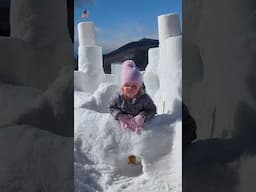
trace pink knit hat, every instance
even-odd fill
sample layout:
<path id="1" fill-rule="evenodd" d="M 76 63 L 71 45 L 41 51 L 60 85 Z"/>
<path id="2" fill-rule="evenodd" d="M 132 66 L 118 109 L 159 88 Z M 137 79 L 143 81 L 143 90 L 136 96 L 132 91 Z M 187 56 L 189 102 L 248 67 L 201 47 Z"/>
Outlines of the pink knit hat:
<path id="1" fill-rule="evenodd" d="M 137 82 L 141 85 L 142 85 L 142 81 L 140 72 L 138 68 L 137 68 L 135 63 L 133 62 L 135 61 L 129 60 L 125 60 L 127 61 L 123 62 L 122 66 L 121 79 L 121 86 L 122 86 L 129 82 Z"/>

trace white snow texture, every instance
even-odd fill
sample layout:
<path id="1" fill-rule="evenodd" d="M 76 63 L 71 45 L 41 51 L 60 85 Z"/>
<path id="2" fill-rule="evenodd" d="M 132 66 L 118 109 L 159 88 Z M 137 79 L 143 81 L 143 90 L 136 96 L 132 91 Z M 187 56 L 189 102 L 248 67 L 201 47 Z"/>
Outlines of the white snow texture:
<path id="1" fill-rule="evenodd" d="M 75 191 L 153 191 L 181 191 L 181 122 L 178 116 L 166 114 L 159 115 L 145 126 L 145 130 L 140 133 L 136 133 L 126 130 L 121 129 L 116 120 L 108 113 L 101 113 L 107 111 L 106 99 L 113 93 L 112 84 L 106 84 L 98 89 L 95 94 L 88 97 L 88 93 L 79 92 L 75 92 L 75 126 L 75 144 L 74 148 L 75 152 Z M 128 165 L 128 156 L 133 154 L 135 155 L 142 161 L 137 165 Z"/>

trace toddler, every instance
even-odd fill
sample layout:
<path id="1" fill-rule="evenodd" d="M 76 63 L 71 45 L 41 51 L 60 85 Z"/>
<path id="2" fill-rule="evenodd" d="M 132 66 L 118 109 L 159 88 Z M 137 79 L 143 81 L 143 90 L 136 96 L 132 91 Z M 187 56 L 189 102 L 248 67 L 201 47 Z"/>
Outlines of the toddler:
<path id="1" fill-rule="evenodd" d="M 132 60 L 127 60 L 122 64 L 121 81 L 121 91 L 114 96 L 111 101 L 109 107 L 110 112 L 115 119 L 119 121 L 121 127 L 130 129 L 134 131 L 142 130 L 144 126 L 144 122 L 145 122 L 153 118 L 156 113 L 156 107 L 149 95 L 145 91 L 143 88 L 143 84 L 141 75 L 139 70 L 135 64 Z"/>

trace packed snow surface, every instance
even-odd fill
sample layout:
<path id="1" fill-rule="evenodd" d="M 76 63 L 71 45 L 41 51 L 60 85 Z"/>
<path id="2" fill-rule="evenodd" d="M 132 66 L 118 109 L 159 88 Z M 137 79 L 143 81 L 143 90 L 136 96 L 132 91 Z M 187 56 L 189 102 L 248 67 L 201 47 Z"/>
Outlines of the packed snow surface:
<path id="1" fill-rule="evenodd" d="M 142 132 L 137 133 L 120 128 L 118 122 L 108 113 L 107 106 L 109 100 L 113 94 L 118 89 L 115 85 L 104 83 L 92 94 L 78 91 L 74 93 L 75 99 L 74 124 L 75 138 L 74 148 L 75 160 L 75 192 L 84 192 L 107 191 L 111 192 L 118 191 L 139 191 L 144 192 L 169 191 L 181 191 L 181 146 L 181 114 L 177 113 L 157 115 L 153 120 L 147 122 Z M 128 155 L 136 155 L 138 164 L 134 165 L 128 164 Z"/>

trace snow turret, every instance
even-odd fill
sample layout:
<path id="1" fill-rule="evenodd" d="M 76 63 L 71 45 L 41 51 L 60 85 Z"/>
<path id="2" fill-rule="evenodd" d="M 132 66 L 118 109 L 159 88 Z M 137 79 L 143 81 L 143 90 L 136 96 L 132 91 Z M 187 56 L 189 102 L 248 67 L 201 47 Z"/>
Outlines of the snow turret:
<path id="1" fill-rule="evenodd" d="M 158 16 L 159 47 L 160 48 L 151 48 L 148 52 L 149 62 L 144 75 L 144 80 L 147 90 L 147 91 L 154 100 L 157 106 L 158 113 L 171 113 L 178 110 L 179 112 L 181 109 L 181 105 L 178 104 L 181 103 L 181 94 L 182 60 L 182 44 L 181 29 L 178 14 L 166 14 Z"/>
<path id="2" fill-rule="evenodd" d="M 95 33 L 95 29 L 93 23 L 91 22 L 82 22 L 78 24 L 79 49 L 78 47 L 78 72 L 75 72 L 75 88 L 84 91 L 92 93 L 96 90 L 98 86 L 103 80 L 105 76 L 104 74 L 103 67 L 102 47 L 96 45 Z"/>

